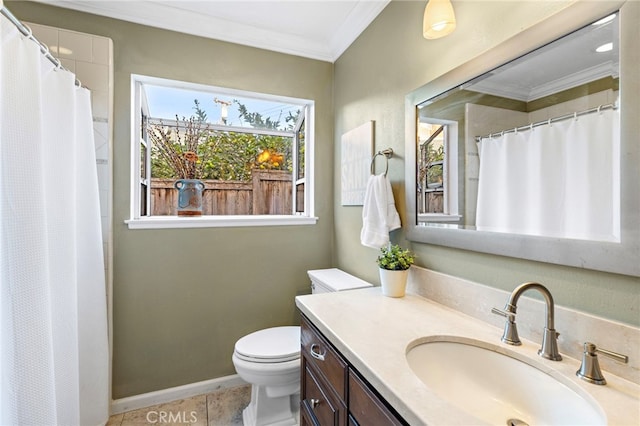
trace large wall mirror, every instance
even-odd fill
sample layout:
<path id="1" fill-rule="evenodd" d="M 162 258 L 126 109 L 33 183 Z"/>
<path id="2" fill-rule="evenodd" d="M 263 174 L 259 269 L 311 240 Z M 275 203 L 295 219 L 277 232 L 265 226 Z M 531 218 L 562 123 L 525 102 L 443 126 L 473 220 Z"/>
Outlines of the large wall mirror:
<path id="1" fill-rule="evenodd" d="M 640 55 L 636 46 L 640 43 L 640 4 L 632 1 L 592 2 L 578 2 L 475 59 L 410 93 L 406 98 L 406 189 L 408 212 L 407 236 L 410 240 L 508 256 L 636 276 L 640 276 L 640 102 Z"/>

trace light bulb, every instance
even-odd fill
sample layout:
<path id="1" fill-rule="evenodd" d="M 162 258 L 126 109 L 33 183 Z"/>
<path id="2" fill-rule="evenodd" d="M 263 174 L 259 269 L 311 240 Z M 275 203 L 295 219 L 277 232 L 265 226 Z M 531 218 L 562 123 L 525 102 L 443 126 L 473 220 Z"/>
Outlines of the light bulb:
<path id="1" fill-rule="evenodd" d="M 441 22 L 435 23 L 431 25 L 431 28 L 435 31 L 441 31 L 446 27 L 447 23 L 443 21 Z"/>

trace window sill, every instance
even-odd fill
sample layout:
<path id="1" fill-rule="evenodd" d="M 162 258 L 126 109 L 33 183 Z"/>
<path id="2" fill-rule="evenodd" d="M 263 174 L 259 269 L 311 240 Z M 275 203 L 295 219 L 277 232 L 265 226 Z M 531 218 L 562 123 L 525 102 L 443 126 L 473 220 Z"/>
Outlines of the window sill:
<path id="1" fill-rule="evenodd" d="M 427 222 L 458 222 L 462 219 L 462 215 L 451 215 L 435 213 L 428 213 L 424 214 L 418 214 L 418 223 Z"/>
<path id="2" fill-rule="evenodd" d="M 163 216 L 145 217 L 143 218 L 124 220 L 129 229 L 165 229 L 188 228 L 230 227 L 272 226 L 310 225 L 317 224 L 318 217 L 278 215 L 263 215 L 261 216 L 209 216 L 191 217 Z"/>

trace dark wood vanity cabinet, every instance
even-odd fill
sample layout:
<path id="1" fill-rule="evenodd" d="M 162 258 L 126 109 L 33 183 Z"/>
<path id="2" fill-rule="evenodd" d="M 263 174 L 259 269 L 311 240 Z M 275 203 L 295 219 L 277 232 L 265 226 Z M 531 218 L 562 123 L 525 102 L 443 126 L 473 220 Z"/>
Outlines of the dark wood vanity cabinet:
<path id="1" fill-rule="evenodd" d="M 372 389 L 354 370 L 350 368 L 348 382 L 348 403 L 350 419 L 354 420 L 353 424 L 365 426 L 366 425 L 404 425 L 401 419 L 394 414 L 388 409 L 383 401 L 376 395 Z"/>
<path id="2" fill-rule="evenodd" d="M 343 358 L 306 318 L 302 316 L 301 329 L 301 411 L 302 423 L 315 426 L 335 425 L 343 426 L 347 424 L 347 409 L 346 405 L 348 364 Z"/>
<path id="3" fill-rule="evenodd" d="M 402 425 L 407 424 L 390 409 L 371 387 L 347 361 L 324 337 L 311 323 L 306 317 L 302 316 L 301 333 L 301 426 L 308 426 L 367 426 Z"/>

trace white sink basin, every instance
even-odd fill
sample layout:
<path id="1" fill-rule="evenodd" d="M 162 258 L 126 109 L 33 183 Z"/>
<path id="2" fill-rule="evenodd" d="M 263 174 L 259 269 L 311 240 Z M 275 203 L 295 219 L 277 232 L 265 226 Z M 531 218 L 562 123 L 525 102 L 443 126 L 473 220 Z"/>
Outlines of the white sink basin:
<path id="1" fill-rule="evenodd" d="M 602 425 L 607 423 L 605 414 L 594 399 L 565 377 L 553 377 L 532 364 L 514 358 L 526 359 L 513 351 L 483 342 L 457 337 L 437 337 L 427 341 L 421 340 L 409 345 L 406 357 L 413 372 L 439 397 L 483 422 L 494 425 Z"/>

